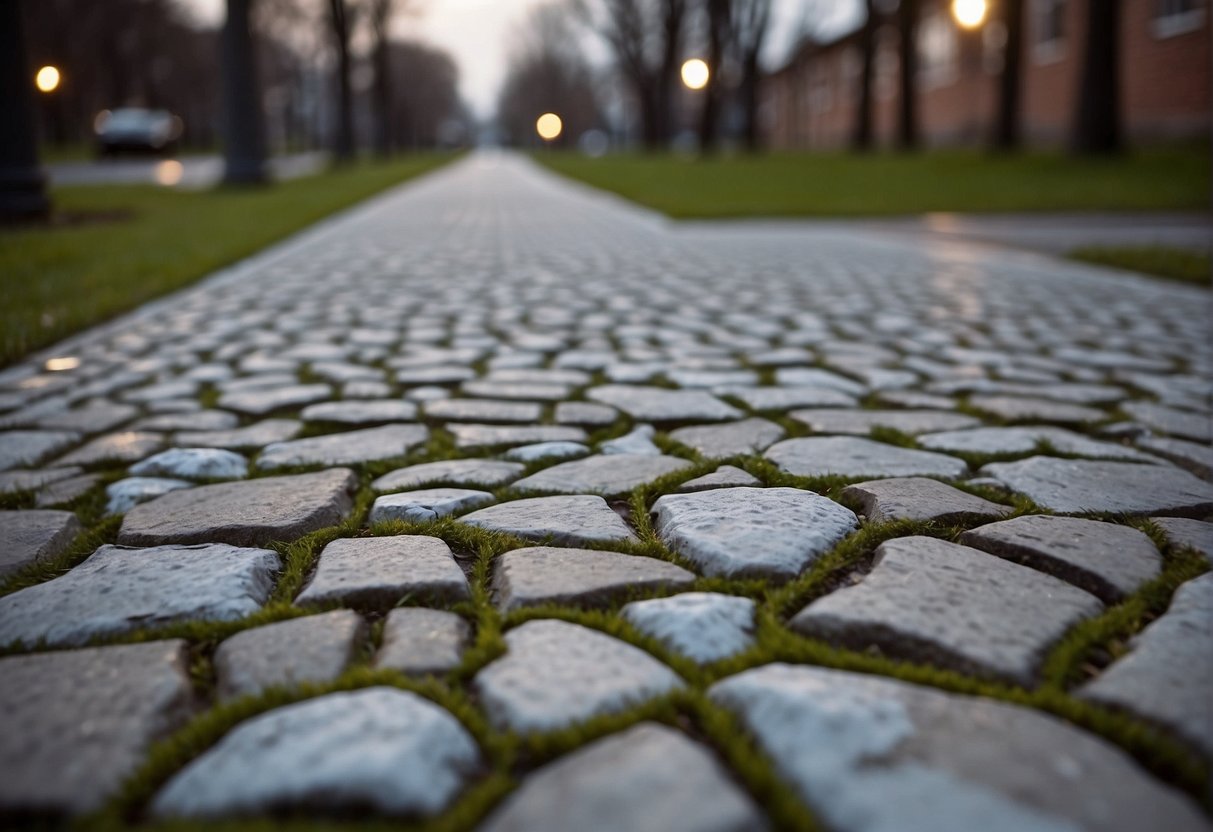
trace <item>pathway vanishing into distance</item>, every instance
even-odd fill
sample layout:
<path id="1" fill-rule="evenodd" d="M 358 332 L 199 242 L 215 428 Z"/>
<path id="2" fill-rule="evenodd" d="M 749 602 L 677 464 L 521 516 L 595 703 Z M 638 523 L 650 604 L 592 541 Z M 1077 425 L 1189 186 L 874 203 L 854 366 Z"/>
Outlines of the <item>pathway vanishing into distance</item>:
<path id="1" fill-rule="evenodd" d="M 1209 293 L 1031 255 L 864 230 L 746 222 L 677 225 L 506 155 L 478 154 L 376 199 L 210 279 L 0 373 L 0 704 L 0 821 L 95 813 L 133 826 L 167 817 L 394 817 L 481 830 L 755 830 L 1073 830 L 1207 829 L 1213 671 L 1213 470 Z"/>

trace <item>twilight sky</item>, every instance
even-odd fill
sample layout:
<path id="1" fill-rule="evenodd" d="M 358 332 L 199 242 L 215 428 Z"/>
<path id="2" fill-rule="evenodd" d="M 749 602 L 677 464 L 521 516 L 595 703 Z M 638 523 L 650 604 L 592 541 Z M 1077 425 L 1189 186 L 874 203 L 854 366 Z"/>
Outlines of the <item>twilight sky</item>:
<path id="1" fill-rule="evenodd" d="M 462 96 L 471 104 L 478 116 L 489 117 L 493 113 L 497 91 L 504 78 L 511 32 L 529 9 L 548 0 L 418 0 L 421 10 L 419 16 L 405 16 L 396 21 L 394 29 L 399 36 L 426 40 L 449 51 L 459 64 Z M 776 63 L 784 57 L 809 0 L 775 0 L 775 13 L 767 60 Z M 835 31 L 846 27 L 856 16 L 858 0 L 829 0 L 813 2 L 823 19 L 820 27 L 825 31 Z M 183 5 L 193 10 L 200 21 L 210 25 L 220 25 L 226 0 L 177 0 Z"/>

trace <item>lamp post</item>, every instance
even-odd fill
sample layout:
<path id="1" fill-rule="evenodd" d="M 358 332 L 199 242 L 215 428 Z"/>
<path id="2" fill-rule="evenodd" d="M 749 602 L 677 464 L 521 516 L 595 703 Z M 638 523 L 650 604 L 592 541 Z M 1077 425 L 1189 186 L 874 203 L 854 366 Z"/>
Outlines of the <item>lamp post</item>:
<path id="1" fill-rule="evenodd" d="M 703 59 L 693 58 L 684 62 L 681 67 L 681 78 L 683 83 L 688 89 L 696 91 L 704 89 L 711 79 L 711 73 L 707 63 Z"/>
<path id="2" fill-rule="evenodd" d="M 43 216 L 49 212 L 50 203 L 46 190 L 45 177 L 38 164 L 33 98 L 27 68 L 21 2 L 0 2 L 0 101 L 6 102 L 5 116 L 0 119 L 0 219 L 17 219 Z"/>
<path id="3" fill-rule="evenodd" d="M 985 23 L 989 12 L 989 0 L 952 0 L 951 11 L 954 19 L 962 28 L 971 30 L 979 28 Z"/>

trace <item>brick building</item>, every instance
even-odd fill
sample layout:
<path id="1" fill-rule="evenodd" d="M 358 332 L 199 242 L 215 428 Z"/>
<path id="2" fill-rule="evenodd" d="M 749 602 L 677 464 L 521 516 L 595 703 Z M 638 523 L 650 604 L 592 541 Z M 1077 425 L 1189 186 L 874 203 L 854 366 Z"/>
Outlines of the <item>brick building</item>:
<path id="1" fill-rule="evenodd" d="M 1209 0 L 1122 0 L 1121 88 L 1124 129 L 1130 141 L 1155 142 L 1208 136 L 1210 131 L 1213 60 Z M 961 29 L 952 19 L 949 0 L 923 0 L 917 35 L 919 55 L 919 127 L 924 144 L 936 146 L 980 144 L 991 134 L 997 102 L 997 82 L 1002 64 L 1005 29 L 996 19 L 973 31 Z M 767 140 L 774 149 L 847 147 L 854 129 L 861 71 L 860 32 L 852 32 L 828 43 L 805 42 L 784 67 L 765 78 L 762 94 L 762 116 Z M 1021 114 L 1023 135 L 1029 143 L 1046 146 L 1063 144 L 1069 134 L 1079 84 L 1085 4 L 1104 0 L 1025 0 Z M 896 134 L 899 61 L 897 30 L 893 21 L 881 25 L 875 34 L 873 112 L 877 143 L 891 145 Z"/>

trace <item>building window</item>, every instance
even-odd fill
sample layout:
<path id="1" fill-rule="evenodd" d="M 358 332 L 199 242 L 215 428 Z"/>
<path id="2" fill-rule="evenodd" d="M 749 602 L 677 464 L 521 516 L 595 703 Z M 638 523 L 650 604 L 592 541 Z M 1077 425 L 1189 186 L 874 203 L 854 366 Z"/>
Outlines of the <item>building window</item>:
<path id="1" fill-rule="evenodd" d="M 958 57 L 959 47 L 955 25 L 947 14 L 936 13 L 927 16 L 921 22 L 918 35 L 918 48 L 920 67 L 920 84 L 927 89 L 949 85 L 956 80 L 958 73 Z"/>
<path id="2" fill-rule="evenodd" d="M 1156 38 L 1166 38 L 1198 30 L 1204 26 L 1206 12 L 1203 0 L 1155 0 L 1155 9 L 1152 23 L 1153 33 Z"/>
<path id="3" fill-rule="evenodd" d="M 1067 33 L 1066 21 L 1067 9 L 1066 0 L 1033 0 L 1031 20 L 1032 24 L 1032 54 L 1035 61 L 1041 64 L 1051 63 L 1061 60 L 1064 56 Z"/>

